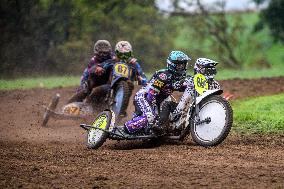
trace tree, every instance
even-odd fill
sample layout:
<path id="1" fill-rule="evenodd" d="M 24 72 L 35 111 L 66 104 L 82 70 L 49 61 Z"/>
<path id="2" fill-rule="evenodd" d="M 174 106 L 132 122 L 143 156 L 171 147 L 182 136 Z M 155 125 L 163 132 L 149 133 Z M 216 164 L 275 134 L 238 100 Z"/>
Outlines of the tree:
<path id="1" fill-rule="evenodd" d="M 67 73 L 80 74 L 92 55 L 92 49 L 96 40 L 101 39 L 108 39 L 113 45 L 120 40 L 128 40 L 133 46 L 135 55 L 144 63 L 141 65 L 149 71 L 163 66 L 165 58 L 169 52 L 172 46 L 172 39 L 175 35 L 175 28 L 170 25 L 167 18 L 160 13 L 155 5 L 155 0 L 147 0 L 143 1 L 135 0 L 114 0 L 110 1 L 100 0 L 28 0 L 24 1 L 16 0 L 4 0 L 0 2 L 0 15 L 1 13 L 0 28 L 1 33 L 0 40 L 0 70 L 1 76 L 10 76 L 28 75 L 38 73 L 49 73 L 58 74 Z"/>
<path id="2" fill-rule="evenodd" d="M 271 0 L 269 3 L 268 7 L 261 12 L 261 19 L 263 22 L 263 23 L 268 25 L 272 35 L 276 41 L 284 42 L 284 0 Z"/>
<path id="3" fill-rule="evenodd" d="M 200 45 L 196 47 L 198 54 L 208 56 L 208 54 L 215 56 L 220 61 L 224 63 L 226 67 L 239 68 L 243 67 L 246 62 L 253 62 L 254 57 L 258 59 L 264 59 L 260 52 L 258 56 L 256 56 L 256 49 L 261 50 L 261 45 L 255 40 L 246 27 L 243 21 L 242 15 L 239 14 L 229 13 L 225 11 L 225 1 L 218 1 L 214 4 L 206 5 L 199 0 L 186 1 L 176 0 L 175 4 L 176 6 L 175 11 L 169 14 L 177 16 L 182 16 L 188 23 L 185 25 L 190 25 L 193 31 L 191 40 Z M 209 53 L 203 50 L 205 46 L 209 47 Z M 188 9 L 180 7 L 181 4 Z M 187 10 L 191 8 L 192 12 Z"/>

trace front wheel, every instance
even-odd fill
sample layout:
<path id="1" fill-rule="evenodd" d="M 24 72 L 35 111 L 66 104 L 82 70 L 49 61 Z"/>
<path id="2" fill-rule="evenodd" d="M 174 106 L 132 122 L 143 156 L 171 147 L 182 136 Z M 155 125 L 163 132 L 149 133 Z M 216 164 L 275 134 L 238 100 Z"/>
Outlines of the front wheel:
<path id="1" fill-rule="evenodd" d="M 131 91 L 129 85 L 126 81 L 121 81 L 116 85 L 114 93 L 114 101 L 112 105 L 111 104 L 111 109 L 114 111 L 115 115 L 120 116 L 126 116 L 126 110 L 128 105 L 129 99 L 131 95 Z"/>
<path id="2" fill-rule="evenodd" d="M 97 116 L 91 124 L 94 128 L 90 128 L 88 131 L 87 142 L 87 147 L 92 149 L 96 149 L 100 147 L 101 147 L 108 137 L 108 132 L 105 132 L 109 130 L 109 129 L 111 122 L 112 115 L 110 111 L 104 111 L 97 115 Z"/>
<path id="3" fill-rule="evenodd" d="M 213 95 L 215 96 L 210 96 L 206 98 L 200 103 L 199 108 L 199 113 L 200 123 L 193 123 L 191 127 L 191 134 L 194 141 L 200 145 L 206 147 L 215 146 L 221 143 L 228 135 L 232 126 L 233 120 L 233 111 L 228 101 L 217 95 Z"/>

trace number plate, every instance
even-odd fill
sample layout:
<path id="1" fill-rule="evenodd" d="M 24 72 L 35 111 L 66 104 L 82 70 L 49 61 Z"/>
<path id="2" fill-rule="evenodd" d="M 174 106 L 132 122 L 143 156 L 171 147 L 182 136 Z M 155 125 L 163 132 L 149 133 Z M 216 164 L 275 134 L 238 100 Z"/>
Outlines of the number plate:
<path id="1" fill-rule="evenodd" d="M 124 64 L 116 64 L 114 67 L 115 73 L 120 75 L 124 77 L 128 77 L 129 71 L 128 66 Z"/>
<path id="2" fill-rule="evenodd" d="M 80 115 L 80 107 L 74 106 L 68 106 L 66 107 L 65 107 L 63 111 L 64 111 L 64 113 L 71 115 L 77 115 L 75 116 Z"/>
<path id="3" fill-rule="evenodd" d="M 201 95 L 206 91 L 208 90 L 208 82 L 204 75 L 200 74 L 196 74 L 194 77 L 194 86 L 196 91 Z"/>
<path id="4" fill-rule="evenodd" d="M 105 115 L 101 115 L 100 117 L 95 120 L 92 124 L 92 126 L 103 129 L 105 129 L 107 124 L 107 116 Z"/>

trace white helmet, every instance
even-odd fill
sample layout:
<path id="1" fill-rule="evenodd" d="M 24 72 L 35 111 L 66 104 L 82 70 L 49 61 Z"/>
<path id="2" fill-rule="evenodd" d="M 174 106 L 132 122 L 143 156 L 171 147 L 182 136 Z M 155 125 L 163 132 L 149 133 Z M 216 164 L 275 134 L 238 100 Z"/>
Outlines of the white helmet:
<path id="1" fill-rule="evenodd" d="M 204 75 L 208 78 L 206 79 L 213 79 L 217 72 L 216 68 L 214 67 L 219 63 L 215 61 L 210 59 L 204 58 L 198 58 L 195 63 L 194 68 L 194 70 L 195 74 L 199 73 Z"/>
<path id="2" fill-rule="evenodd" d="M 115 52 L 118 58 L 126 60 L 130 58 L 132 55 L 132 48 L 131 44 L 127 41 L 120 41 L 116 44 L 115 48 Z"/>

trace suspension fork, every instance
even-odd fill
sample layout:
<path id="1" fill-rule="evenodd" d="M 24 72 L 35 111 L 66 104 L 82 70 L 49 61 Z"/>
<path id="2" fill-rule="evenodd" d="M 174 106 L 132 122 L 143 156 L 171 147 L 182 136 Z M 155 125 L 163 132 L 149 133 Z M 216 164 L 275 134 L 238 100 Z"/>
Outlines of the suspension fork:
<path id="1" fill-rule="evenodd" d="M 197 92 L 196 90 L 194 93 L 194 105 L 195 109 L 194 113 L 192 117 L 193 120 L 194 118 L 194 122 L 199 122 L 200 121 L 199 112 L 199 107 L 197 103 L 196 104 Z"/>

